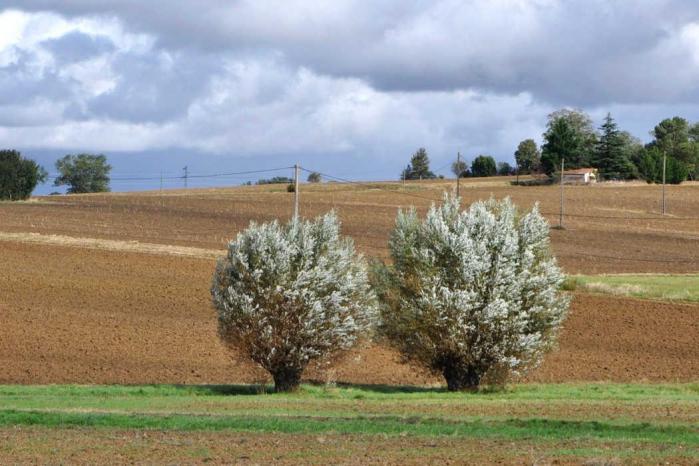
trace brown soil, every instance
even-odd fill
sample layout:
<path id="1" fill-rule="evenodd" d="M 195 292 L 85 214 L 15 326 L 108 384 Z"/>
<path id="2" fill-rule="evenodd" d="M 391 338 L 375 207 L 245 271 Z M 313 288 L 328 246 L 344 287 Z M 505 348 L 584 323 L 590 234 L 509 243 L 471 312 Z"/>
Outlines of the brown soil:
<path id="1" fill-rule="evenodd" d="M 66 429 L 31 428 L 0 429 L 0 459 L 3 463 L 58 464 L 239 464 L 243 465 L 264 464 L 380 464 L 385 465 L 460 464 L 560 464 L 622 464 L 616 454 L 624 454 L 624 464 L 696 464 L 692 458 L 673 457 L 664 446 L 638 442 L 603 443 L 591 441 L 535 441 L 531 439 L 507 440 L 479 440 L 467 438 L 425 438 L 326 434 L 320 435 L 304 435 L 216 432 L 175 432 Z M 605 451 L 607 455 L 595 456 L 584 453 L 585 449 Z M 568 453 L 565 457 L 556 451 L 579 449 L 581 456 Z"/>
<path id="2" fill-rule="evenodd" d="M 84 249 L 75 247 L 0 241 L 1 264 L 0 277 L 0 383 L 241 383 L 267 380 L 265 372 L 234 361 L 217 339 L 215 314 L 209 300 L 209 285 L 214 260 L 196 258 Z M 576 296 L 557 351 L 549 355 L 542 367 L 530 376 L 530 380 L 549 382 L 582 381 L 695 381 L 699 372 L 699 305 L 669 304 L 615 297 L 580 294 Z M 328 371 L 308 371 L 307 378 L 358 383 L 393 384 L 427 384 L 442 382 L 398 361 L 398 356 L 388 348 L 375 346 L 352 353 L 340 364 Z"/>
<path id="3" fill-rule="evenodd" d="M 163 192 L 81 195 L 37 198 L 29 202 L 0 203 L 0 230 L 4 232 L 42 234 L 143 242 L 219 250 L 252 220 L 288 219 L 292 209 L 293 195 L 282 185 Z M 565 230 L 552 230 L 552 247 L 564 268 L 571 273 L 656 272 L 699 272 L 699 183 L 667 187 L 668 216 L 660 217 L 660 186 L 639 184 L 630 185 L 566 186 L 565 191 Z M 387 258 L 387 241 L 398 208 L 415 205 L 422 213 L 432 200 L 439 200 L 444 190 L 452 190 L 453 181 L 411 182 L 402 188 L 399 183 L 363 186 L 341 184 L 303 185 L 301 191 L 301 214 L 311 216 L 335 208 L 343 221 L 343 232 L 354 238 L 360 250 L 368 255 Z M 462 182 L 462 194 L 465 204 L 479 199 L 511 197 L 520 207 L 527 208 L 538 202 L 552 225 L 558 224 L 559 186 L 527 187 L 508 186 L 507 179 L 498 179 L 470 180 Z"/>

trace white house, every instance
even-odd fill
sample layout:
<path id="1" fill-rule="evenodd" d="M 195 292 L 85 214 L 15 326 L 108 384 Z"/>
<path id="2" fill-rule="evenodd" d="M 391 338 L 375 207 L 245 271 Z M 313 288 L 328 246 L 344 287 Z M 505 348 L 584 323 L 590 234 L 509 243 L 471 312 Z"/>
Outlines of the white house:
<path id="1" fill-rule="evenodd" d="M 580 169 L 565 170 L 562 178 L 562 184 L 589 184 L 597 182 L 597 175 L 598 171 L 594 168 L 578 168 Z"/>

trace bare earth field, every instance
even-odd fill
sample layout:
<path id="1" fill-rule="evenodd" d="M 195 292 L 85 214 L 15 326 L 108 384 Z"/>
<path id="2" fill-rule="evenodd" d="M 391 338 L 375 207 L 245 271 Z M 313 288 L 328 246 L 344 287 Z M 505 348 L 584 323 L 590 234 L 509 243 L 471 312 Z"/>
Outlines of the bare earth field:
<path id="1" fill-rule="evenodd" d="M 217 340 L 215 319 L 208 291 L 215 255 L 248 221 L 288 217 L 292 197 L 280 186 L 170 192 L 47 197 L 25 203 L 0 203 L 0 251 L 4 265 L 0 271 L 0 310 L 4 318 L 0 331 L 0 383 L 214 383 L 253 382 L 266 379 L 264 373 L 232 360 Z M 695 381 L 699 372 L 699 305 L 666 303 L 578 293 L 558 349 L 529 379 L 535 381 Z M 552 230 L 553 245 L 564 268 L 570 272 L 690 272 L 699 270 L 699 219 L 686 219 L 699 211 L 699 186 L 670 187 L 668 198 L 671 215 L 664 220 L 655 215 L 658 187 L 636 184 L 632 186 L 565 187 L 570 213 L 587 216 L 566 218 L 566 230 Z M 308 216 L 335 207 L 343 218 L 343 228 L 368 255 L 386 257 L 385 246 L 397 208 L 415 203 L 423 208 L 450 186 L 446 182 L 429 184 L 363 186 L 332 185 L 303 187 L 301 209 Z M 337 367 L 309 372 L 309 378 L 364 383 L 421 384 L 440 381 L 399 363 L 396 354 L 384 347 L 370 347 L 353 354 Z M 492 181 L 468 184 L 462 190 L 467 200 L 510 195 L 519 205 L 530 206 L 540 199 L 542 212 L 555 212 L 559 190 L 555 187 L 514 187 Z M 627 217 L 631 220 L 603 218 L 615 216 Z"/>
<path id="2" fill-rule="evenodd" d="M 292 210 L 293 194 L 287 193 L 285 185 L 273 185 L 199 190 L 109 194 L 45 197 L 22 203 L 0 203 L 0 232 L 44 234 L 143 242 L 219 250 L 252 220 L 288 219 Z M 668 216 L 660 217 L 660 186 L 641 184 L 625 186 L 613 185 L 567 186 L 565 193 L 566 216 L 564 220 L 565 230 L 552 230 L 553 249 L 567 272 L 588 274 L 622 272 L 695 272 L 699 270 L 699 183 L 667 187 Z M 400 183 L 356 185 L 338 184 L 302 185 L 300 209 L 303 216 L 313 216 L 334 208 L 343 220 L 343 232 L 353 237 L 360 250 L 370 256 L 387 257 L 386 243 L 398 208 L 414 205 L 423 212 L 432 200 L 439 200 L 444 190 L 452 190 L 454 181 L 414 182 L 402 187 Z M 558 223 L 559 191 L 557 186 L 514 187 L 499 178 L 467 181 L 462 184 L 462 196 L 466 203 L 479 199 L 511 197 L 520 207 L 529 208 L 537 201 L 553 225 Z"/>
<path id="3" fill-rule="evenodd" d="M 176 409 L 163 401 L 163 412 L 151 413 L 155 399 L 144 398 L 145 405 L 112 412 L 103 404 L 118 399 L 111 395 L 96 395 L 96 400 L 66 394 L 69 405 L 60 407 L 49 393 L 43 405 L 20 388 L 16 406 L 10 386 L 0 397 L 0 463 L 144 463 L 357 464 L 493 463 L 504 464 L 696 464 L 697 381 L 699 376 L 699 303 L 666 302 L 575 291 L 571 312 L 556 350 L 523 381 L 549 384 L 602 382 L 637 383 L 636 388 L 607 388 L 610 394 L 602 406 L 594 398 L 577 405 L 574 385 L 564 402 L 501 400 L 432 400 L 439 392 L 424 391 L 424 398 L 407 404 L 402 397 L 376 404 L 361 393 L 336 402 L 338 433 L 315 418 L 327 396 L 322 391 L 296 401 L 283 399 L 268 413 L 240 397 L 222 396 L 219 408 L 197 394 Z M 266 373 L 234 358 L 217 340 L 215 313 L 208 298 L 215 257 L 223 252 L 227 241 L 252 220 L 288 219 L 294 198 L 282 185 L 222 189 L 49 197 L 18 203 L 0 203 L 0 384 L 185 384 L 184 388 L 269 382 Z M 565 230 L 552 230 L 552 246 L 565 271 L 572 274 L 627 273 L 699 273 L 699 184 L 668 188 L 669 216 L 659 217 L 660 187 L 640 184 L 629 186 L 566 187 Z M 387 258 L 386 243 L 398 208 L 414 205 L 422 212 L 451 183 L 432 183 L 302 186 L 301 213 L 308 217 L 335 208 L 343 221 L 343 231 L 354 238 L 359 250 L 371 257 Z M 401 363 L 397 354 L 379 342 L 355 351 L 333 366 L 312 367 L 305 380 L 346 383 L 374 388 L 407 386 L 434 387 L 441 384 L 441 378 Z M 558 187 L 510 187 L 500 179 L 468 181 L 461 191 L 466 201 L 509 196 L 522 208 L 538 202 L 552 224 L 558 224 Z M 254 422 L 267 423 L 264 428 L 143 428 L 133 416 L 156 416 L 142 419 L 143 425 L 200 408 L 210 412 L 212 426 L 230 412 L 227 399 Z M 364 422 L 366 415 L 409 426 L 415 433 L 364 435 L 362 430 L 342 433 L 342 422 Z M 440 430 L 487 421 L 480 436 L 416 433 L 434 421 Z M 657 402 L 640 392 L 663 383 L 684 383 L 668 390 L 670 398 Z M 297 405 L 298 430 L 279 433 Z M 522 427 L 524 433 L 505 438 L 501 432 Z M 308 433 L 306 423 L 320 422 L 317 433 Z M 134 403 L 141 388 L 123 398 Z M 673 389 L 684 394 L 681 400 L 672 398 Z M 248 424 L 248 417 L 225 422 Z M 561 430 L 571 429 L 571 436 L 556 436 Z M 273 396 L 262 397 L 262 403 L 275 403 Z"/>

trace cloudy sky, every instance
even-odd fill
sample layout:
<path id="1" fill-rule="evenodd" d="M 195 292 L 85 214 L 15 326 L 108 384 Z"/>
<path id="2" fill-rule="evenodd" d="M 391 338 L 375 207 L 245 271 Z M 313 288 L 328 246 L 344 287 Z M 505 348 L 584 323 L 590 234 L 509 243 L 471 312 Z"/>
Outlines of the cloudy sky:
<path id="1" fill-rule="evenodd" d="M 416 147 L 426 147 L 436 169 L 447 165 L 459 150 L 468 160 L 482 152 L 510 162 L 517 143 L 528 136 L 540 140 L 548 112 L 563 107 L 581 107 L 597 122 L 610 110 L 622 127 L 644 140 L 660 118 L 676 115 L 699 121 L 699 2 L 691 0 L 339 0 L 328 2 L 303 0 L 118 0 L 0 0 L 0 146 L 19 149 L 51 169 L 56 157 L 75 151 L 103 152 L 111 158 L 114 176 L 176 174 L 186 164 L 194 174 L 287 166 L 296 163 L 355 179 L 394 179 Z M 138 184 L 113 185 L 113 189 L 137 189 Z"/>

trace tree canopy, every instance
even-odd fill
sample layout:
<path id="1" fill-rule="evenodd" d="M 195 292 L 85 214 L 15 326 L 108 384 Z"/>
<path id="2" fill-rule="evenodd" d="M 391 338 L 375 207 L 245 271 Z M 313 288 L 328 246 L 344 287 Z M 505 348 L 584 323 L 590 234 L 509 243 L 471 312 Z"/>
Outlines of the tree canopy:
<path id="1" fill-rule="evenodd" d="M 493 157 L 488 155 L 480 155 L 472 161 L 471 172 L 472 176 L 477 177 L 484 177 L 495 176 L 497 173 L 497 166 L 495 161 Z"/>
<path id="2" fill-rule="evenodd" d="M 399 213 L 389 244 L 393 266 L 376 266 L 374 279 L 381 303 L 381 331 L 406 358 L 443 374 L 450 390 L 476 389 L 487 375 L 496 382 L 498 373 L 522 372 L 540 362 L 544 353 L 553 343 L 559 327 L 566 315 L 569 299 L 559 288 L 564 277 L 550 251 L 548 224 L 535 207 L 531 212 L 520 214 L 510 200 L 477 202 L 462 211 L 457 197 L 445 196 L 444 204 L 431 207 L 423 221 L 414 209 Z"/>
<path id="3" fill-rule="evenodd" d="M 523 173 L 530 173 L 538 169 L 541 161 L 541 155 L 536 143 L 533 139 L 525 139 L 519 143 L 514 155 L 519 171 Z"/>
<path id="4" fill-rule="evenodd" d="M 419 148 L 413 155 L 409 164 L 402 172 L 401 179 L 408 180 L 431 179 L 437 178 L 436 176 L 430 169 L 430 161 L 427 152 L 425 148 Z"/>
<path id="5" fill-rule="evenodd" d="M 543 170 L 550 175 L 561 168 L 561 159 L 565 158 L 566 167 L 575 168 L 590 164 L 597 140 L 597 135 L 592 125 L 592 121 L 588 115 L 580 110 L 563 109 L 549 115 L 547 129 L 543 136 L 545 142 L 542 148 L 541 163 Z"/>
<path id="6" fill-rule="evenodd" d="M 370 287 L 365 261 L 355 251 L 352 240 L 341 236 L 339 220 L 332 212 L 311 221 L 293 220 L 282 226 L 277 221 L 261 224 L 253 223 L 228 244 L 228 255 L 218 261 L 211 288 L 212 300 L 218 314 L 219 334 L 224 343 L 270 372 L 274 379 L 276 391 L 291 391 L 298 387 L 302 374 L 309 363 L 349 349 L 369 333 L 376 320 L 375 294 Z"/>
<path id="7" fill-rule="evenodd" d="M 461 159 L 452 163 L 451 170 L 454 175 L 461 178 L 468 176 L 468 164 L 465 160 Z"/>
<path id="8" fill-rule="evenodd" d="M 106 192 L 110 190 L 109 185 L 110 180 L 109 173 L 112 167 L 108 164 L 105 155 L 81 154 L 74 155 L 70 154 L 60 159 L 56 163 L 56 168 L 60 174 L 54 181 L 54 186 L 68 185 L 68 193 L 77 193 Z"/>
<path id="9" fill-rule="evenodd" d="M 625 150 L 625 140 L 618 128 L 616 123 L 609 112 L 600 128 L 600 137 L 597 143 L 593 164 L 599 171 L 603 178 L 608 179 L 628 179 L 634 176 L 635 167 L 629 159 Z"/>
<path id="10" fill-rule="evenodd" d="M 48 175 L 44 169 L 33 161 L 22 157 L 20 152 L 13 150 L 0 150 L 0 200 L 23 200 L 28 198 L 36 187 L 36 185 L 45 181 Z"/>

